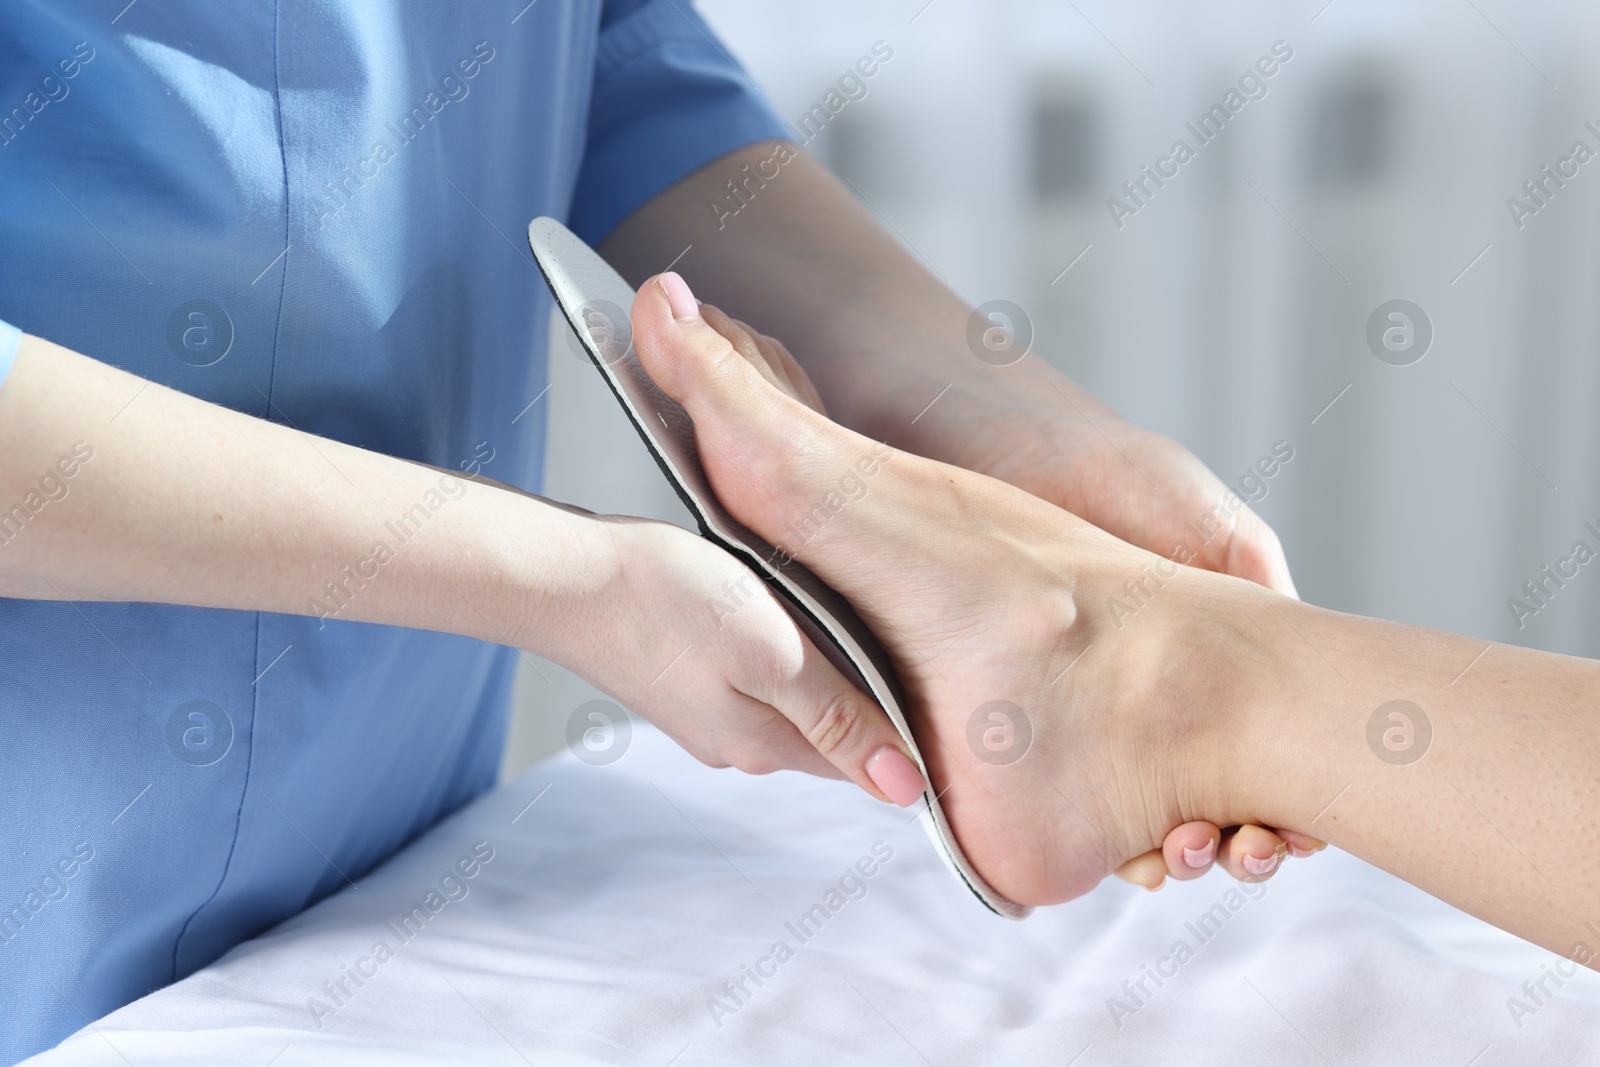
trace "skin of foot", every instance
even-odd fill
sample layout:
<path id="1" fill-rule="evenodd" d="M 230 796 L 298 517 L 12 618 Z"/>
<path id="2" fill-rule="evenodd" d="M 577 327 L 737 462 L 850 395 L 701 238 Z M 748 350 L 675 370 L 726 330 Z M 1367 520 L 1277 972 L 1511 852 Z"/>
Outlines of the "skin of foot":
<path id="1" fill-rule="evenodd" d="M 702 460 L 718 496 L 734 516 L 846 594 L 885 646 L 909 695 L 911 720 L 962 847 L 997 890 L 1023 903 L 1048 904 L 1081 895 L 1114 870 L 1153 889 L 1165 877 L 1194 877 L 1219 861 L 1239 878 L 1269 877 L 1291 848 L 1308 853 L 1322 843 L 1298 833 L 1280 837 L 1255 825 L 1225 836 L 1216 828 L 1245 821 L 1214 770 L 1229 760 L 1229 711 L 1248 702 L 1249 675 L 1206 669 L 1213 660 L 1249 645 L 1250 636 L 1196 621 L 1216 601 L 1269 595 L 1241 580 L 1193 570 L 1127 545 L 1020 489 L 968 471 L 891 450 L 826 420 L 782 347 L 694 301 L 680 277 L 669 275 L 642 286 L 633 311 L 635 344 L 648 373 L 693 417 Z M 1012 749 L 998 753 L 989 745 L 998 728 Z"/>
<path id="2" fill-rule="evenodd" d="M 1255 825 L 1224 829 L 1204 821 L 1191 821 L 1171 830 L 1160 848 L 1132 858 L 1113 871 L 1121 879 L 1153 891 L 1161 888 L 1167 878 L 1190 881 L 1219 864 L 1238 880 L 1256 882 L 1272 877 L 1285 857 L 1307 857 L 1326 847 L 1324 841 L 1288 830 L 1272 831 Z M 823 401 L 806 373 L 781 342 L 726 314 L 713 305 L 700 303 L 699 315 L 739 353 L 769 384 L 822 415 L 827 414 Z M 1282 583 L 1292 593 L 1292 583 Z"/>

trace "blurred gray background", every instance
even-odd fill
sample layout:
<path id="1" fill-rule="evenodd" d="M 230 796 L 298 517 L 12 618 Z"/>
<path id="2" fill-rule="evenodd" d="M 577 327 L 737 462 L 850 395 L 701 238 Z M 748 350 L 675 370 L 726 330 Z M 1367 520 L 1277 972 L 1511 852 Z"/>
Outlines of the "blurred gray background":
<path id="1" fill-rule="evenodd" d="M 1314 603 L 1573 654 L 1600 655 L 1600 561 L 1582 568 L 1538 603 L 1523 590 L 1582 541 L 1600 551 L 1600 446 L 1593 409 L 1600 394 L 1600 157 L 1600 29 L 1600 5 L 1502 0 L 1307 0 L 1197 4 L 1180 0 L 701 0 L 698 6 L 787 120 L 797 122 L 880 40 L 894 55 L 808 146 L 971 303 L 1005 298 L 1023 307 L 1035 331 L 1033 349 L 1133 420 L 1181 440 L 1230 483 L 1282 440 L 1295 454 L 1254 506 L 1281 534 L 1302 596 Z M 561 338 L 555 343 L 547 494 L 596 509 L 682 519 L 684 515 L 602 385 Z M 505 769 L 511 773 L 561 746 L 568 714 L 594 691 L 543 662 L 523 668 Z M 1413 303 L 1411 348 L 1384 354 L 1398 364 L 1415 359 L 1427 323 L 1433 335 L 1425 356 L 1404 366 L 1380 360 L 1368 340 L 1368 318 L 1392 299 Z M 1190 131 L 1279 41 L 1293 56 L 1238 94 L 1245 102 L 1208 144 Z M 1184 140 L 1196 156 L 1135 201 L 1123 190 Z M 1507 602 L 1514 596 L 1538 612 L 1517 622 Z"/>

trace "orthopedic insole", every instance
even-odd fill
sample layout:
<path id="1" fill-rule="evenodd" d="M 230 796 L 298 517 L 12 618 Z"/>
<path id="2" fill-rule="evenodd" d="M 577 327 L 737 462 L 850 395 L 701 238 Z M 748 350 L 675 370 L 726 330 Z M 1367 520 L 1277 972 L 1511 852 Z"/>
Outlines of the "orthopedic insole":
<path id="1" fill-rule="evenodd" d="M 567 321 L 673 487 L 698 522 L 702 535 L 738 558 L 763 579 L 806 636 L 848 678 L 879 701 L 927 778 L 927 770 L 905 717 L 903 692 L 886 653 L 847 601 L 810 572 L 733 519 L 720 504 L 699 461 L 692 421 L 684 409 L 655 385 L 642 366 L 632 346 L 629 314 L 635 292 L 600 256 L 556 220 L 541 216 L 528 225 L 528 239 L 541 271 Z M 931 785 L 922 796 L 922 824 L 950 870 L 992 911 L 1009 918 L 1022 919 L 1032 910 L 1001 896 L 975 871 L 958 845 Z"/>

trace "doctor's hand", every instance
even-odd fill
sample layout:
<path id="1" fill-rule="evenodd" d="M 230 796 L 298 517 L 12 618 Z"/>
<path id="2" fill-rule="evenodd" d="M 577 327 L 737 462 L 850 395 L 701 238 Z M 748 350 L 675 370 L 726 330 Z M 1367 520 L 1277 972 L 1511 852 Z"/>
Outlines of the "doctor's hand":
<path id="1" fill-rule="evenodd" d="M 1210 570 L 1241 577 L 1291 597 L 1296 595 L 1284 553 L 1275 532 L 1189 450 L 1172 440 L 1127 421 L 1037 356 L 1029 355 L 1013 366 L 974 368 L 939 401 L 940 417 L 917 420 L 915 451 L 1005 481 L 1069 511 L 1121 539 L 1152 552 Z"/>
<path id="2" fill-rule="evenodd" d="M 646 717 L 704 763 L 760 775 L 785 768 L 852 781 L 876 797 L 905 807 L 919 799 L 925 784 L 897 732 L 879 705 L 844 678 L 800 631 L 760 578 L 727 552 L 707 540 L 671 524 L 622 516 L 592 516 L 595 539 L 603 545 L 589 594 L 547 654 L 582 675 L 629 708 Z"/>

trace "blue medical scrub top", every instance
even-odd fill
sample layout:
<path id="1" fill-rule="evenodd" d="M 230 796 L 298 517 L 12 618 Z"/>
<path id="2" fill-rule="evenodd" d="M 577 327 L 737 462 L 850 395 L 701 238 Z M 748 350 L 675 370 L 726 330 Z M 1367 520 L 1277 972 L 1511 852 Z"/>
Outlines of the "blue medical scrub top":
<path id="1" fill-rule="evenodd" d="M 470 3 L 316 0 L 224 4 L 181 0 L 9 0 L 0 11 L 0 320 L 210 402 L 370 449 L 537 488 L 548 403 L 544 342 L 550 305 L 523 236 L 531 217 L 560 216 L 592 243 L 663 187 L 736 146 L 785 135 L 781 125 L 685 0 L 486 0 Z M 192 971 L 362 874 L 496 780 L 515 653 L 464 638 L 367 624 L 241 611 L 0 599 L 0 1058 L 10 1061 L 50 1045 L 100 1015 Z"/>

